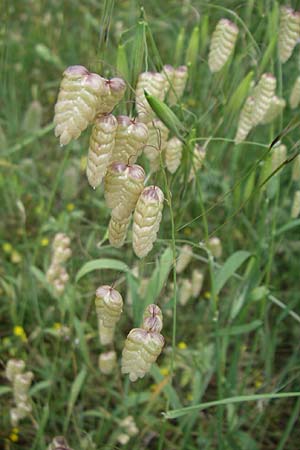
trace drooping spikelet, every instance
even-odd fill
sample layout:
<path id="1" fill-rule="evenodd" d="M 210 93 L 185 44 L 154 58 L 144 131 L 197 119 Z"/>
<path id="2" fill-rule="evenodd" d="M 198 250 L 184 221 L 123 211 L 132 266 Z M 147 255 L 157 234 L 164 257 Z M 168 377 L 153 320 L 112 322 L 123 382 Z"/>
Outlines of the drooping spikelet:
<path id="1" fill-rule="evenodd" d="M 121 445 L 125 445 L 129 442 L 130 438 L 138 434 L 139 431 L 137 427 L 133 417 L 131 416 L 127 416 L 126 418 L 122 420 L 119 424 L 123 432 L 118 435 L 117 440 Z"/>
<path id="2" fill-rule="evenodd" d="M 165 94 L 166 79 L 163 74 L 155 72 L 142 72 L 139 76 L 136 88 L 136 107 L 140 121 L 147 123 L 154 117 L 154 113 L 151 108 L 144 94 L 144 89 L 145 91 L 163 101 Z"/>
<path id="3" fill-rule="evenodd" d="M 295 181 L 299 181 L 300 179 L 300 154 L 299 156 L 298 154 L 294 160 L 292 172 L 292 180 Z"/>
<path id="4" fill-rule="evenodd" d="M 272 172 L 274 171 L 286 160 L 287 156 L 287 149 L 285 145 L 282 144 L 278 146 L 273 148 L 271 159 L 272 167 Z"/>
<path id="5" fill-rule="evenodd" d="M 253 123 L 252 119 L 253 115 L 253 110 L 255 99 L 251 96 L 246 99 L 246 100 L 244 105 L 241 111 L 238 123 L 238 126 L 235 138 L 235 143 L 238 144 L 244 141 L 253 127 Z"/>
<path id="6" fill-rule="evenodd" d="M 23 360 L 11 359 L 9 360 L 8 360 L 6 365 L 5 372 L 6 378 L 11 382 L 13 382 L 16 375 L 20 374 L 24 371 L 25 367 L 25 363 Z"/>
<path id="7" fill-rule="evenodd" d="M 118 291 L 107 285 L 104 285 L 99 287 L 96 291 L 96 298 L 95 300 L 96 312 L 98 320 L 99 337 L 102 345 L 107 345 L 112 343 L 116 324 L 120 318 L 122 312 L 123 306 L 123 301 L 122 297 Z"/>
<path id="8" fill-rule="evenodd" d="M 192 273 L 192 294 L 194 298 L 198 297 L 198 296 L 201 292 L 203 284 L 204 277 L 202 272 L 200 270 L 196 269 L 194 269 Z"/>
<path id="9" fill-rule="evenodd" d="M 273 122 L 281 113 L 285 107 L 286 105 L 286 101 L 282 98 L 276 97 L 278 96 L 273 96 L 270 103 L 269 107 L 260 123 L 263 124 L 267 124 Z"/>
<path id="10" fill-rule="evenodd" d="M 144 169 L 138 165 L 127 165 L 123 163 L 114 162 L 108 167 L 106 176 L 105 177 L 105 199 L 108 207 L 112 209 L 112 215 L 116 220 L 121 221 L 128 219 L 135 206 L 141 191 L 143 190 L 145 175 Z"/>
<path id="11" fill-rule="evenodd" d="M 208 61 L 209 67 L 211 72 L 219 72 L 228 60 L 234 49 L 238 34 L 239 30 L 237 26 L 232 22 L 227 19 L 221 19 L 218 23 L 214 32 L 211 39 L 210 49 L 209 54 Z"/>
<path id="12" fill-rule="evenodd" d="M 143 123 L 124 115 L 122 115 L 117 117 L 117 121 L 118 125 L 117 128 L 115 141 L 115 145 L 113 150 L 112 161 L 118 162 L 122 162 L 127 164 L 131 164 L 135 163 L 142 150 L 146 143 L 148 138 L 148 130 L 147 126 Z"/>
<path id="13" fill-rule="evenodd" d="M 275 94 L 276 84 L 276 78 L 272 74 L 268 73 L 264 73 L 261 77 L 258 83 L 255 87 L 253 91 L 254 103 L 252 113 L 252 125 L 254 126 L 259 124 L 263 119 L 271 104 L 273 98 Z"/>
<path id="14" fill-rule="evenodd" d="M 183 145 L 181 141 L 176 137 L 174 137 L 167 141 L 165 149 L 165 160 L 166 166 L 169 172 L 173 174 L 174 173 L 175 173 L 180 164 L 182 156 L 182 151 Z"/>
<path id="15" fill-rule="evenodd" d="M 46 274 L 47 281 L 52 285 L 57 294 L 61 294 L 64 290 L 65 286 L 69 279 L 69 276 L 64 266 L 65 262 L 69 259 L 72 253 L 70 246 L 70 238 L 63 233 L 57 233 L 53 241 L 52 248 L 52 257 L 51 264 Z"/>
<path id="16" fill-rule="evenodd" d="M 160 308 L 155 305 L 149 305 L 146 310 L 142 328 L 136 328 L 131 330 L 126 339 L 122 355 L 122 373 L 129 373 L 129 379 L 133 382 L 139 378 L 143 378 L 157 358 L 161 352 L 164 344 L 164 338 L 160 333 L 162 326 L 162 317 Z"/>
<path id="17" fill-rule="evenodd" d="M 192 248 L 191 246 L 186 244 L 180 250 L 179 255 L 177 259 L 176 266 L 176 272 L 179 274 L 183 272 L 190 262 L 191 260 L 193 255 Z"/>
<path id="18" fill-rule="evenodd" d="M 292 88 L 289 100 L 290 106 L 293 110 L 294 109 L 298 107 L 300 102 L 300 76 L 298 76 Z"/>
<path id="19" fill-rule="evenodd" d="M 168 102 L 171 106 L 175 104 L 180 100 L 182 96 L 187 82 L 188 76 L 188 71 L 187 66 L 181 66 L 177 68 L 176 68 L 173 74 L 172 83 L 172 85 L 169 90 L 168 95 Z"/>
<path id="20" fill-rule="evenodd" d="M 280 10 L 280 25 L 279 30 L 278 43 L 279 57 L 281 62 L 284 63 L 289 59 L 293 51 L 299 37 L 300 33 L 300 13 L 295 11 L 291 8 L 286 6 L 282 6 Z"/>
<path id="21" fill-rule="evenodd" d="M 99 368 L 102 373 L 107 375 L 112 373 L 115 368 L 117 359 L 117 356 L 115 351 L 107 351 L 109 352 L 101 353 L 99 356 L 98 362 Z"/>
<path id="22" fill-rule="evenodd" d="M 66 145 L 73 139 L 77 139 L 81 134 L 93 120 L 97 111 L 97 105 L 100 97 L 105 91 L 105 80 L 95 73 L 91 73 L 83 66 L 72 66 L 66 69 L 63 74 L 63 79 L 61 83 L 57 101 L 55 107 L 55 113 L 54 120 L 56 137 L 60 137 L 60 145 Z"/>
<path id="23" fill-rule="evenodd" d="M 165 149 L 167 142 L 169 131 L 167 127 L 163 123 L 163 122 L 158 119 L 154 119 L 147 124 L 149 133 L 148 135 L 148 139 L 146 147 L 144 149 L 144 153 L 150 163 L 150 167 L 151 171 L 155 172 L 159 168 L 160 164 L 160 155 Z"/>
<path id="24" fill-rule="evenodd" d="M 192 295 L 192 284 L 190 280 L 185 278 L 186 279 L 182 279 L 180 288 L 179 293 L 179 301 L 180 305 L 185 306 L 188 301 Z"/>
<path id="25" fill-rule="evenodd" d="M 213 237 L 209 239 L 209 245 L 208 243 L 209 249 L 213 257 L 218 259 L 219 258 L 222 256 L 222 245 L 221 240 L 217 237 Z"/>
<path id="26" fill-rule="evenodd" d="M 72 450 L 69 446 L 66 440 L 63 436 L 56 436 L 48 447 L 47 450 Z"/>
<path id="27" fill-rule="evenodd" d="M 98 98 L 98 102 L 96 110 L 97 114 L 101 114 L 110 113 L 113 109 L 120 101 L 123 97 L 126 89 L 126 85 L 125 81 L 121 78 L 116 77 L 105 81 L 104 90 Z"/>
<path id="28" fill-rule="evenodd" d="M 295 219 L 299 216 L 300 212 L 300 190 L 297 190 L 294 195 L 292 206 L 291 214 L 291 218 Z"/>
<path id="29" fill-rule="evenodd" d="M 202 168 L 204 160 L 205 160 L 206 153 L 206 149 L 198 144 L 195 144 L 193 151 L 191 165 L 189 177 L 188 182 L 192 181 L 195 177 L 198 171 Z"/>
<path id="30" fill-rule="evenodd" d="M 163 205 L 164 199 L 164 195 L 160 188 L 156 186 L 150 186 L 143 189 L 136 205 L 133 218 L 133 248 L 136 255 L 141 258 L 145 257 L 151 250 L 156 239 L 162 216 Z"/>
<path id="31" fill-rule="evenodd" d="M 113 215 L 111 218 L 109 224 L 108 233 L 109 237 L 109 241 L 111 245 L 117 248 L 122 247 L 126 238 L 129 225 L 131 217 L 130 213 L 129 217 L 122 220 L 117 220 Z"/>
<path id="32" fill-rule="evenodd" d="M 10 409 L 10 417 L 12 426 L 17 426 L 19 421 L 23 419 L 31 413 L 32 407 L 29 395 L 29 389 L 31 385 L 33 377 L 33 373 L 29 371 L 24 373 L 17 373 L 12 380 L 14 400 L 16 407 Z"/>
<path id="33" fill-rule="evenodd" d="M 117 119 L 111 114 L 106 115 L 97 115 L 92 131 L 90 139 L 86 172 L 89 184 L 94 188 L 100 185 L 105 174 L 107 167 L 110 163 L 115 142 L 115 138 L 117 127 Z"/>

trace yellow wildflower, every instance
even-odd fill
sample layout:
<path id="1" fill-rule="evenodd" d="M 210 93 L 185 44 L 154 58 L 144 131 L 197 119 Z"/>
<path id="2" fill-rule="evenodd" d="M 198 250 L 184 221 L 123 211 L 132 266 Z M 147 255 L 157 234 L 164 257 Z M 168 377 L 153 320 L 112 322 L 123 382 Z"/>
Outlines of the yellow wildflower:
<path id="1" fill-rule="evenodd" d="M 187 344 L 184 342 L 182 341 L 178 343 L 178 346 L 177 344 L 178 349 L 183 350 L 185 350 L 187 348 Z"/>
<path id="2" fill-rule="evenodd" d="M 188 401 L 192 401 L 193 399 L 193 394 L 192 393 L 188 393 L 187 395 L 187 399 Z"/>
<path id="3" fill-rule="evenodd" d="M 42 238 L 40 242 L 40 245 L 43 247 L 45 247 L 49 245 L 49 239 L 47 238 Z"/>
<path id="4" fill-rule="evenodd" d="M 186 227 L 185 229 L 184 227 L 184 233 L 186 236 L 190 236 L 192 233 L 192 231 L 190 227 Z"/>
<path id="5" fill-rule="evenodd" d="M 166 367 L 164 367 L 160 369 L 160 371 L 161 375 L 166 376 L 170 375 L 169 374 L 169 369 Z"/>
<path id="6" fill-rule="evenodd" d="M 204 298 L 209 300 L 211 297 L 211 293 L 209 291 L 205 291 L 204 294 Z"/>
<path id="7" fill-rule="evenodd" d="M 11 253 L 13 249 L 12 245 L 8 242 L 6 242 L 2 244 L 2 248 L 4 252 L 5 253 L 9 254 Z"/>
<path id="8" fill-rule="evenodd" d="M 9 436 L 10 441 L 14 442 L 18 442 L 19 438 L 18 434 L 13 432 L 11 432 Z"/>
<path id="9" fill-rule="evenodd" d="M 20 337 L 20 339 L 24 342 L 28 341 L 27 340 L 27 338 L 24 328 L 21 326 L 15 326 L 13 330 L 13 334 L 16 336 Z"/>
<path id="10" fill-rule="evenodd" d="M 68 212 L 72 212 L 75 208 L 75 205 L 72 203 L 68 203 L 66 206 L 66 208 Z"/>
<path id="11" fill-rule="evenodd" d="M 60 322 L 56 322 L 53 324 L 53 328 L 56 330 L 60 330 L 62 328 L 62 324 Z"/>

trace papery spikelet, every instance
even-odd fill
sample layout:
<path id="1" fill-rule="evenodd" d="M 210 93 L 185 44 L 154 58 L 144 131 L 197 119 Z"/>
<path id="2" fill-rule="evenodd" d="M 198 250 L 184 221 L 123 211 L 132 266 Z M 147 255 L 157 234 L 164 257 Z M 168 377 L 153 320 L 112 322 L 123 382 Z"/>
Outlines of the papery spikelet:
<path id="1" fill-rule="evenodd" d="M 118 116 L 117 119 L 118 124 L 116 134 L 115 145 L 113 151 L 112 161 L 118 162 L 122 162 L 127 164 L 131 164 L 135 163 L 138 157 L 141 153 L 143 148 L 146 144 L 148 137 L 148 130 L 147 126 L 143 123 L 136 120 L 123 115 L 124 116 Z"/>
<path id="2" fill-rule="evenodd" d="M 252 125 L 254 126 L 260 123 L 263 119 L 271 104 L 273 98 L 275 94 L 276 84 L 276 78 L 272 74 L 268 73 L 264 73 L 261 77 L 258 83 L 255 87 L 253 91 L 254 103 L 252 113 Z"/>
<path id="3" fill-rule="evenodd" d="M 299 181 L 300 179 L 300 155 L 297 155 L 297 156 L 294 160 L 292 172 L 292 180 L 295 181 Z"/>
<path id="4" fill-rule="evenodd" d="M 300 75 L 296 80 L 291 91 L 290 97 L 289 99 L 290 107 L 293 109 L 297 108 L 299 106 L 300 100 Z"/>
<path id="5" fill-rule="evenodd" d="M 175 105 L 182 96 L 187 82 L 188 76 L 188 70 L 186 66 L 181 66 L 177 68 L 176 68 L 173 75 L 173 78 L 172 83 L 173 81 L 172 87 L 170 87 L 168 95 L 168 102 L 170 106 Z"/>
<path id="6" fill-rule="evenodd" d="M 209 239 L 209 244 L 208 244 L 210 252 L 211 252 L 212 256 L 216 258 L 220 258 L 222 255 L 222 247 L 221 240 L 217 237 L 213 237 Z"/>
<path id="7" fill-rule="evenodd" d="M 181 283 L 181 286 L 179 292 L 179 302 L 182 306 L 186 305 L 186 304 L 192 295 L 192 284 L 190 280 L 188 279 L 183 279 Z"/>
<path id="8" fill-rule="evenodd" d="M 196 269 L 194 269 L 192 273 L 192 294 L 195 299 L 201 292 L 203 284 L 204 277 L 202 272 L 200 270 Z"/>
<path id="9" fill-rule="evenodd" d="M 105 174 L 107 167 L 110 163 L 115 142 L 115 138 L 117 127 L 117 120 L 113 115 L 110 114 L 104 115 L 97 116 L 92 131 L 90 139 L 86 172 L 89 183 L 93 188 L 95 188 L 100 185 Z"/>
<path id="10" fill-rule="evenodd" d="M 291 218 L 295 219 L 299 216 L 300 212 L 300 190 L 297 190 L 294 195 L 292 206 L 291 214 Z"/>
<path id="11" fill-rule="evenodd" d="M 286 101 L 282 98 L 276 97 L 278 96 L 273 96 L 271 100 L 270 104 L 262 120 L 261 119 L 261 124 L 266 124 L 270 123 L 278 117 L 285 107 L 286 105 Z"/>
<path id="12" fill-rule="evenodd" d="M 101 344 L 106 345 L 112 343 L 116 324 L 120 318 L 122 312 L 123 306 L 123 301 L 122 297 L 119 292 L 114 289 L 111 286 L 106 285 L 99 287 L 96 291 L 96 298 L 95 300 L 96 312 L 98 319 L 99 332 L 99 336 Z"/>
<path id="13" fill-rule="evenodd" d="M 212 35 L 209 54 L 208 61 L 209 67 L 211 72 L 219 72 L 228 60 L 234 49 L 238 34 L 239 30 L 237 26 L 232 22 L 226 19 L 221 19 L 218 23 L 215 30 Z"/>
<path id="14" fill-rule="evenodd" d="M 177 257 L 176 268 L 176 272 L 179 274 L 183 272 L 190 262 L 192 258 L 193 255 L 192 248 L 191 246 L 186 244 L 182 247 L 181 247 L 178 258 Z"/>
<path id="15" fill-rule="evenodd" d="M 72 66 L 67 69 L 64 72 L 57 101 L 55 108 L 54 125 L 55 123 L 55 135 L 60 137 L 60 145 L 66 145 L 73 139 L 77 139 L 80 135 L 94 119 L 96 113 L 98 100 L 105 88 L 105 80 L 97 74 L 91 73 L 83 66 Z"/>
<path id="16" fill-rule="evenodd" d="M 116 220 L 121 221 L 128 219 L 136 204 L 140 194 L 144 186 L 145 173 L 143 168 L 138 165 L 127 165 L 123 163 L 114 162 L 108 167 L 105 179 L 105 199 L 108 207 L 112 209 L 112 215 Z"/>
<path id="17" fill-rule="evenodd" d="M 248 97 L 246 100 L 244 105 L 241 111 L 238 123 L 238 126 L 235 138 L 235 143 L 237 144 L 243 142 L 246 138 L 251 130 L 253 126 L 252 118 L 253 116 L 253 109 L 255 101 L 253 97 Z"/>
<path id="18" fill-rule="evenodd" d="M 66 440 L 63 436 L 58 436 L 53 439 L 52 443 L 48 446 L 47 450 L 72 450 L 69 446 Z"/>
<path id="19" fill-rule="evenodd" d="M 145 374 L 149 371 L 152 364 L 154 363 L 161 352 L 164 344 L 164 338 L 159 332 L 146 330 L 143 328 L 136 328 L 131 330 L 126 339 L 122 355 L 122 373 L 129 373 L 129 379 L 134 382 L 139 378 L 143 378 Z M 150 314 L 154 329 L 155 328 L 160 327 L 161 319 L 155 321 L 155 315 L 161 314 L 160 309 L 155 305 L 148 305 L 148 312 L 152 307 L 152 312 Z M 148 324 L 149 317 L 148 316 L 143 320 L 147 320 L 146 324 Z"/>
<path id="20" fill-rule="evenodd" d="M 165 160 L 166 166 L 169 172 L 173 174 L 174 173 L 175 173 L 180 164 L 182 156 L 182 151 L 183 145 L 181 141 L 176 137 L 174 137 L 167 141 L 165 151 Z"/>
<path id="21" fill-rule="evenodd" d="M 198 144 L 195 144 L 193 151 L 191 165 L 191 167 L 188 182 L 192 181 L 195 177 L 197 172 L 202 168 L 204 160 L 205 160 L 206 153 L 206 149 Z"/>
<path id="22" fill-rule="evenodd" d="M 160 333 L 163 327 L 163 318 L 161 309 L 156 305 L 155 304 L 152 304 L 148 305 L 144 312 L 143 317 L 142 328 L 147 331 L 150 332 L 155 332 Z"/>
<path id="23" fill-rule="evenodd" d="M 126 89 L 126 85 L 125 81 L 121 78 L 113 78 L 108 80 L 104 80 L 104 88 L 98 98 L 98 102 L 96 108 L 97 114 L 101 114 L 110 113 L 113 109 L 120 101 L 123 97 Z"/>
<path id="24" fill-rule="evenodd" d="M 158 119 L 154 119 L 147 124 L 149 133 L 146 147 L 144 149 L 144 153 L 147 158 L 150 162 L 150 167 L 153 172 L 159 169 L 160 163 L 160 153 L 164 151 L 166 146 L 169 132 L 168 128 L 163 124 L 163 122 Z"/>
<path id="25" fill-rule="evenodd" d="M 278 146 L 273 148 L 271 159 L 272 163 L 272 171 L 274 171 L 286 160 L 287 156 L 287 149 L 285 145 L 282 144 Z"/>
<path id="26" fill-rule="evenodd" d="M 106 352 L 99 355 L 99 359 L 98 362 L 99 368 L 102 373 L 107 375 L 112 373 L 114 370 L 116 366 L 117 356 L 115 351 L 108 351 L 110 352 Z"/>
<path id="27" fill-rule="evenodd" d="M 173 85 L 174 79 L 175 70 L 173 66 L 169 65 L 165 65 L 162 70 L 161 73 L 165 78 L 165 94 L 166 96 L 169 90 L 170 90 L 172 85 Z"/>
<path id="28" fill-rule="evenodd" d="M 154 72 L 142 72 L 139 76 L 136 88 L 136 107 L 138 114 L 139 118 L 142 122 L 147 123 L 154 117 L 154 113 L 151 108 L 144 94 L 144 89 L 145 91 L 163 101 L 165 95 L 166 79 L 164 75 L 160 73 Z"/>
<path id="29" fill-rule="evenodd" d="M 279 30 L 278 43 L 279 57 L 281 62 L 284 63 L 289 59 L 293 51 L 299 37 L 300 31 L 300 13 L 295 11 L 287 6 L 282 6 L 280 10 L 280 25 Z"/>
<path id="30" fill-rule="evenodd" d="M 72 253 L 70 247 L 70 238 L 63 233 L 57 233 L 53 241 L 52 248 L 52 257 L 51 264 L 46 274 L 47 281 L 53 286 L 57 294 L 61 294 L 64 290 L 65 286 L 69 279 L 69 276 L 65 269 L 63 265 L 70 257 Z"/>
<path id="31" fill-rule="evenodd" d="M 27 403 L 28 399 L 28 392 L 32 382 L 34 376 L 32 372 L 28 371 L 28 372 L 16 374 L 13 381 L 13 391 L 15 403 L 17 404 L 22 402 Z"/>
<path id="32" fill-rule="evenodd" d="M 13 382 L 16 375 L 20 374 L 24 371 L 25 367 L 25 363 L 23 360 L 11 359 L 7 362 L 6 366 L 5 371 L 6 378 L 11 382 Z"/>
<path id="33" fill-rule="evenodd" d="M 120 425 L 129 436 L 133 436 L 137 435 L 139 431 L 134 420 L 133 416 L 127 416 L 127 417 L 123 419 L 120 423 Z"/>
<path id="34" fill-rule="evenodd" d="M 143 189 L 136 205 L 133 218 L 133 248 L 136 255 L 141 258 L 145 257 L 151 250 L 156 239 L 162 216 L 163 205 L 164 199 L 164 195 L 160 188 L 156 186 L 150 186 Z"/>
<path id="35" fill-rule="evenodd" d="M 21 420 L 28 416 L 32 411 L 32 407 L 30 402 L 28 401 L 27 403 L 23 402 L 20 402 L 15 408 L 11 408 L 10 412 L 10 416 L 11 424 L 13 427 L 17 427 L 20 420 Z"/>
<path id="36" fill-rule="evenodd" d="M 108 231 L 109 241 L 111 245 L 117 248 L 121 247 L 123 245 L 127 235 L 127 232 L 129 225 L 131 217 L 131 213 L 128 218 L 126 218 L 121 221 L 116 219 L 112 216 L 110 220 L 109 225 Z"/>

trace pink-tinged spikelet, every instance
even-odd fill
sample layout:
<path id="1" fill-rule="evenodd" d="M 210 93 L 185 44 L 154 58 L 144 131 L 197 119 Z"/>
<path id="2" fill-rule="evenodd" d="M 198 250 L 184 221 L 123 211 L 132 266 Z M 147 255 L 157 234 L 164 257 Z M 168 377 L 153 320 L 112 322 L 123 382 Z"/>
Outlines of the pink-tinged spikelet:
<path id="1" fill-rule="evenodd" d="M 117 127 L 115 141 L 115 145 L 113 150 L 112 161 L 126 163 L 131 164 L 135 163 L 138 157 L 141 153 L 143 148 L 146 144 L 148 137 L 148 130 L 147 125 L 137 120 L 124 115 L 122 115 L 117 117 Z"/>
<path id="2" fill-rule="evenodd" d="M 291 8 L 286 6 L 282 6 L 280 10 L 280 23 L 278 39 L 278 44 L 279 58 L 282 63 L 285 63 L 290 57 L 299 38 L 300 32 L 300 13 L 295 11 Z"/>
<path id="3" fill-rule="evenodd" d="M 99 337 L 102 345 L 107 345 L 112 343 L 116 324 L 119 320 L 123 309 L 123 301 L 122 297 L 118 291 L 107 285 L 104 285 L 99 287 L 96 291 L 96 296 L 95 300 L 96 312 L 98 320 Z"/>
<path id="4" fill-rule="evenodd" d="M 163 100 L 165 95 L 166 79 L 164 75 L 160 73 L 154 72 L 142 72 L 139 76 L 136 88 L 136 107 L 140 121 L 147 123 L 154 117 L 154 113 L 151 108 L 144 94 L 144 90 L 161 100 Z"/>
<path id="5" fill-rule="evenodd" d="M 175 173 L 179 166 L 181 161 L 182 155 L 183 144 L 182 143 L 177 137 L 174 137 L 167 141 L 165 149 L 165 160 L 166 166 L 169 172 L 173 174 L 174 173 Z"/>
<path id="6" fill-rule="evenodd" d="M 209 53 L 208 62 L 209 67 L 211 72 L 217 72 L 221 70 L 228 60 L 234 49 L 236 42 L 239 30 L 237 26 L 232 22 L 227 19 L 221 19 L 218 23 L 215 30 L 212 35 Z"/>

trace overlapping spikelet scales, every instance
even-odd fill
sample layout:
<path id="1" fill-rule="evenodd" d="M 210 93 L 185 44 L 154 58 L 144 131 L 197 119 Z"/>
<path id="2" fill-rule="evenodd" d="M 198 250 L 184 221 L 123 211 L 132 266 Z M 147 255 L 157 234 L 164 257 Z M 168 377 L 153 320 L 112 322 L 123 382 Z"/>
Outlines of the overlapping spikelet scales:
<path id="1" fill-rule="evenodd" d="M 300 34 L 300 13 L 295 11 L 291 8 L 283 5 L 280 9 L 280 23 L 278 41 L 279 60 L 284 64 L 291 56 Z"/>
<path id="2" fill-rule="evenodd" d="M 113 151 L 112 161 L 121 162 L 131 164 L 135 163 L 138 157 L 141 153 L 144 146 L 146 145 L 148 137 L 148 130 L 147 125 L 143 123 L 124 115 L 122 115 L 117 117 L 118 124 L 116 133 L 115 144 Z"/>
<path id="3" fill-rule="evenodd" d="M 187 66 L 179 66 L 179 67 L 175 69 L 173 76 L 173 82 L 172 86 L 169 90 L 168 95 L 168 102 L 171 106 L 177 103 L 181 98 L 184 92 L 186 85 L 188 77 L 188 71 Z"/>
<path id="4" fill-rule="evenodd" d="M 16 374 L 13 380 L 13 388 L 14 400 L 17 405 L 22 402 L 27 403 L 29 399 L 28 398 L 28 393 L 34 376 L 32 372 L 28 371 L 28 372 Z"/>
<path id="5" fill-rule="evenodd" d="M 177 260 L 176 265 L 176 272 L 179 274 L 183 272 L 188 265 L 192 259 L 193 255 L 192 248 L 190 245 L 186 244 L 185 245 L 181 247 Z"/>
<path id="6" fill-rule="evenodd" d="M 263 119 L 271 104 L 273 98 L 275 94 L 276 84 L 276 78 L 272 74 L 268 73 L 264 73 L 261 77 L 258 83 L 255 87 L 253 91 L 254 103 L 252 111 L 252 125 L 255 126 L 259 124 Z"/>
<path id="7" fill-rule="evenodd" d="M 179 301 L 180 305 L 185 306 L 188 301 L 192 295 L 192 283 L 188 278 L 187 280 L 186 278 L 181 281 L 181 284 L 179 292 Z"/>
<path id="8" fill-rule="evenodd" d="M 203 284 L 204 277 L 203 273 L 199 270 L 198 269 L 194 269 L 192 273 L 192 294 L 195 299 L 201 292 Z"/>
<path id="9" fill-rule="evenodd" d="M 169 65 L 164 65 L 162 70 L 161 73 L 165 78 L 165 96 L 169 94 L 168 93 L 171 88 L 172 85 L 173 87 L 175 69 L 174 68 L 173 66 L 168 64 Z"/>
<path id="10" fill-rule="evenodd" d="M 298 76 L 292 88 L 289 99 L 289 103 L 291 108 L 294 109 L 298 107 L 300 102 L 300 76 Z"/>
<path id="11" fill-rule="evenodd" d="M 54 118 L 55 130 L 55 135 L 60 138 L 60 145 L 66 145 L 73 139 L 77 139 L 80 135 L 94 119 L 97 109 L 98 100 L 105 90 L 105 80 L 95 73 L 91 73 L 83 66 L 71 66 L 64 71 L 63 78 L 55 107 L 55 114 Z"/>
<path id="12" fill-rule="evenodd" d="M 97 115 L 90 138 L 86 172 L 89 184 L 94 188 L 100 185 L 105 174 L 108 166 L 111 161 L 113 149 L 115 144 L 115 138 L 117 127 L 117 119 L 111 114 L 106 115 Z"/>
<path id="13" fill-rule="evenodd" d="M 117 221 L 122 221 L 129 217 L 135 206 L 139 196 L 144 186 L 145 173 L 143 168 L 138 165 L 127 165 L 123 163 L 114 162 L 108 167 L 105 179 L 105 199 L 108 207 L 112 209 L 112 215 Z"/>
<path id="14" fill-rule="evenodd" d="M 56 436 L 48 447 L 47 450 L 72 450 L 69 446 L 66 440 L 63 436 Z"/>
<path id="15" fill-rule="evenodd" d="M 114 370 L 116 365 L 117 357 L 116 352 L 114 351 L 109 351 L 107 352 L 102 353 L 99 355 L 98 364 L 99 368 L 102 373 L 107 375 L 112 373 Z"/>
<path id="16" fill-rule="evenodd" d="M 198 171 L 202 168 L 204 160 L 205 160 L 206 153 L 206 149 L 198 144 L 195 144 L 194 149 L 193 147 L 192 159 L 189 177 L 188 181 L 190 182 L 190 181 L 194 179 Z"/>
<path id="17" fill-rule="evenodd" d="M 160 333 L 163 327 L 163 318 L 161 309 L 156 305 L 154 304 L 150 304 L 145 310 L 143 316 L 142 328 L 149 332 L 156 332 Z"/>
<path id="18" fill-rule="evenodd" d="M 13 359 L 9 359 L 7 362 L 5 370 L 5 374 L 7 379 L 11 382 L 13 382 L 16 375 L 20 374 L 24 371 L 25 367 L 25 362 L 22 360 Z"/>
<path id="19" fill-rule="evenodd" d="M 162 216 L 163 205 L 164 199 L 164 195 L 160 188 L 156 186 L 149 186 L 144 189 L 141 194 L 136 205 L 133 217 L 133 248 L 136 255 L 141 258 L 145 257 L 151 250 L 156 239 Z"/>
<path id="20" fill-rule="evenodd" d="M 174 173 L 175 173 L 179 166 L 181 161 L 183 144 L 182 143 L 177 137 L 174 137 L 167 141 L 165 149 L 165 160 L 166 166 L 169 172 L 173 174 Z"/>
<path id="21" fill-rule="evenodd" d="M 273 96 L 271 100 L 270 104 L 264 116 L 261 121 L 261 124 L 266 124 L 270 123 L 276 119 L 280 114 L 282 112 L 286 105 L 286 101 L 282 98 L 276 97 L 278 96 Z"/>
<path id="22" fill-rule="evenodd" d="M 104 88 L 102 95 L 98 97 L 98 101 L 96 110 L 97 114 L 101 114 L 110 113 L 113 109 L 120 101 L 123 97 L 126 89 L 126 85 L 125 81 L 121 78 L 116 77 L 105 81 Z"/>
<path id="23" fill-rule="evenodd" d="M 136 88 L 136 107 L 138 114 L 139 120 L 147 124 L 154 116 L 154 114 L 144 95 L 144 90 L 161 100 L 164 100 L 165 92 L 166 80 L 164 75 L 160 73 L 156 72 L 142 72 L 139 76 Z"/>
<path id="24" fill-rule="evenodd" d="M 238 34 L 239 31 L 237 26 L 232 22 L 227 19 L 221 19 L 218 23 L 215 30 L 212 35 L 209 53 L 208 61 L 209 67 L 211 72 L 219 72 L 228 60 L 230 56 L 234 49 Z"/>
<path id="25" fill-rule="evenodd" d="M 123 306 L 123 301 L 122 297 L 118 291 L 107 285 L 104 285 L 99 287 L 96 291 L 96 296 L 95 300 L 96 312 L 98 320 L 99 335 L 100 341 L 103 345 L 107 345 L 112 343 L 116 324 L 120 318 L 122 312 Z"/>
<path id="26" fill-rule="evenodd" d="M 131 214 L 129 216 L 122 220 L 117 220 L 113 215 L 111 218 L 109 224 L 108 231 L 109 241 L 111 245 L 117 248 L 122 247 L 126 238 L 129 225 L 130 224 Z"/>
<path id="27" fill-rule="evenodd" d="M 275 171 L 278 167 L 282 165 L 282 163 L 286 160 L 287 156 L 287 149 L 285 145 L 281 144 L 282 145 L 276 146 L 273 148 L 271 157 L 272 171 Z"/>
<path id="28" fill-rule="evenodd" d="M 150 167 L 151 171 L 155 171 L 159 169 L 160 163 L 160 153 L 164 151 L 166 146 L 169 132 L 168 128 L 164 124 L 163 122 L 155 118 L 147 124 L 148 128 L 148 139 L 147 144 L 144 149 L 144 153 L 150 163 Z"/>

